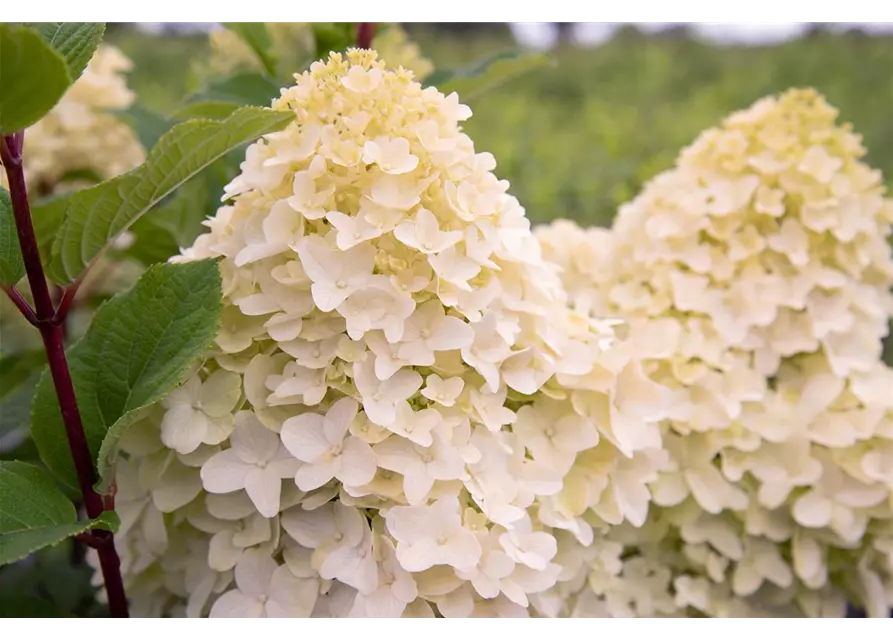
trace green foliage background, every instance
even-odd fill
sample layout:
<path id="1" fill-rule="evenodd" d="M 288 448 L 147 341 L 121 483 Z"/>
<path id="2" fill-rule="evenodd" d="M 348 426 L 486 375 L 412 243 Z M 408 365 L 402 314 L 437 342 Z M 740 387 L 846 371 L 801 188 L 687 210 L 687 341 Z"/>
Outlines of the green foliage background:
<path id="1" fill-rule="evenodd" d="M 745 107 L 762 96 L 797 86 L 811 86 L 821 91 L 865 139 L 870 163 L 883 171 L 889 185 L 893 176 L 893 36 L 870 36 L 857 31 L 838 33 L 820 29 L 801 39 L 767 47 L 720 46 L 703 43 L 682 30 L 646 35 L 629 25 L 600 47 L 584 48 L 566 45 L 550 53 L 556 66 L 531 73 L 491 91 L 470 103 L 475 114 L 465 127 L 479 150 L 492 152 L 498 161 L 498 174 L 511 182 L 513 191 L 536 223 L 562 216 L 590 224 L 608 224 L 618 205 L 632 198 L 649 178 L 671 166 L 677 153 L 702 130 L 717 123 L 730 112 Z M 147 105 L 169 113 L 194 86 L 183 59 L 194 59 L 207 53 L 206 36 L 152 36 L 121 27 L 107 37 L 136 62 L 130 83 Z M 515 46 L 508 31 L 467 35 L 437 31 L 423 25 L 407 25 L 408 32 L 438 68 L 466 66 L 486 56 Z"/>

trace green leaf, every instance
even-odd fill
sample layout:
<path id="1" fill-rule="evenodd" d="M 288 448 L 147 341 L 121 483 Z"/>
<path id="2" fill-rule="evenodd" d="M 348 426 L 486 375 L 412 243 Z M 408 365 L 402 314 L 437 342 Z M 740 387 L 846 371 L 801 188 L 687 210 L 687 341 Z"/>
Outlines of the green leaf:
<path id="1" fill-rule="evenodd" d="M 173 118 L 177 120 L 182 120 L 195 118 L 218 119 L 223 119 L 231 115 L 234 111 L 238 109 L 239 105 L 233 102 L 217 101 L 207 101 L 203 102 L 198 102 L 187 105 L 175 112 Z"/>
<path id="2" fill-rule="evenodd" d="M 14 285 L 25 275 L 25 269 L 16 228 L 12 205 L 9 193 L 6 189 L 0 187 L 0 285 Z"/>
<path id="3" fill-rule="evenodd" d="M 72 564 L 74 541 L 70 539 L 54 546 L 43 548 L 22 561 L 3 567 L 0 582 L 0 610 L 4 610 L 5 603 L 21 598 L 37 599 L 51 602 L 58 610 L 69 612 L 83 618 L 93 607 L 96 589 L 90 585 L 93 570 L 84 563 Z M 23 607 L 23 611 L 31 610 Z"/>
<path id="4" fill-rule="evenodd" d="M 35 373 L 30 376 L 12 392 L 6 394 L 0 402 L 0 452 L 6 452 L 16 449 L 27 439 L 30 420 L 30 407 L 39 376 Z"/>
<path id="5" fill-rule="evenodd" d="M 356 23 L 311 23 L 316 43 L 316 58 L 318 59 L 327 57 L 330 52 L 340 52 L 355 44 L 356 34 Z"/>
<path id="6" fill-rule="evenodd" d="M 150 217 L 143 218 L 134 225 L 131 230 L 135 239 L 132 245 L 123 251 L 121 255 L 131 258 L 146 266 L 162 262 L 179 252 L 180 246 L 171 232 L 162 225 L 156 224 L 155 217 L 160 216 L 169 216 L 171 211 L 179 210 L 179 205 L 170 207 L 162 206 Z"/>
<path id="7" fill-rule="evenodd" d="M 72 82 L 65 60 L 42 40 L 35 32 L 25 28 L 14 29 L 0 23 L 0 112 L 0 132 L 7 134 L 23 130 L 41 118 L 53 108 Z"/>
<path id="8" fill-rule="evenodd" d="M 31 596 L 9 595 L 10 596 L 0 597 L 0 617 L 9 618 L 59 618 L 76 617 L 58 609 L 55 605 L 47 600 Z"/>
<path id="9" fill-rule="evenodd" d="M 145 150 L 153 148 L 160 138 L 170 129 L 171 123 L 162 115 L 135 103 L 128 110 L 113 112 L 118 118 L 126 123 L 136 134 Z"/>
<path id="10" fill-rule="evenodd" d="M 245 72 L 213 81 L 204 89 L 187 98 L 186 104 L 173 115 L 174 119 L 205 118 L 222 119 L 227 117 L 240 106 L 269 106 L 274 98 L 278 97 L 280 90 L 278 84 L 266 76 L 255 72 Z"/>
<path id="11" fill-rule="evenodd" d="M 217 184 L 211 179 L 210 168 L 179 189 L 150 216 L 145 216 L 135 223 L 131 229 L 135 237 L 133 244 L 123 254 L 147 265 L 165 261 L 179 252 L 181 248 L 190 246 L 198 235 L 204 230 L 202 223 L 220 203 L 211 195 L 218 193 L 219 189 L 212 189 L 212 183 Z"/>
<path id="12" fill-rule="evenodd" d="M 280 88 L 278 84 L 266 76 L 252 72 L 244 72 L 229 77 L 216 80 L 209 84 L 207 88 L 187 98 L 187 103 L 204 102 L 225 102 L 234 103 L 240 106 L 246 105 L 253 106 L 269 106 L 272 100 L 279 96 Z"/>
<path id="13" fill-rule="evenodd" d="M 93 455 L 99 457 L 99 475 L 105 480 L 116 453 L 117 440 L 141 410 L 159 400 L 176 386 L 192 365 L 203 357 L 217 333 L 221 310 L 221 277 L 217 261 L 205 260 L 192 262 L 163 264 L 150 267 L 131 290 L 113 298 L 98 309 L 84 338 L 68 351 L 67 356 L 88 444 Z M 32 436 L 45 464 L 64 483 L 74 487 L 77 480 L 50 374 L 46 371 L 39 382 L 32 406 Z"/>
<path id="14" fill-rule="evenodd" d="M 206 230 L 203 221 L 214 215 L 220 206 L 220 200 L 218 196 L 239 172 L 239 166 L 246 155 L 239 149 L 234 149 L 211 165 L 197 176 L 178 189 L 149 216 L 143 216 L 129 230 L 136 236 L 130 247 L 121 252 L 122 256 L 134 259 L 146 266 L 161 262 L 180 252 L 180 248 L 191 246 L 197 237 Z"/>
<path id="15" fill-rule="evenodd" d="M 12 460 L 28 462 L 40 463 L 40 459 L 39 454 L 33 441 L 30 437 L 27 437 L 18 444 L 9 450 L 4 449 L 0 451 L 0 460 Z M 79 495 L 79 491 L 74 490 L 69 487 L 63 488 L 74 496 Z"/>
<path id="16" fill-rule="evenodd" d="M 470 67 L 451 71 L 441 70 L 433 72 L 424 83 L 429 86 L 435 86 L 445 94 L 457 92 L 461 100 L 468 101 L 521 75 L 552 64 L 550 58 L 542 53 L 522 53 L 509 51 L 500 53 L 476 63 Z"/>
<path id="17" fill-rule="evenodd" d="M 55 235 L 61 226 L 71 195 L 67 194 L 59 194 L 39 200 L 31 204 L 32 221 L 42 260 L 45 265 L 49 264 L 52 254 L 52 247 Z"/>
<path id="18" fill-rule="evenodd" d="M 120 527 L 120 520 L 116 513 L 111 511 L 106 511 L 93 520 L 64 522 L 59 524 L 41 526 L 37 525 L 13 531 L 0 531 L 0 566 L 19 560 L 42 548 L 56 544 L 68 538 L 92 529 L 115 531 Z M 32 486 L 31 491 L 31 497 L 43 499 L 44 495 L 37 493 Z M 0 465 L 17 464 L 26 465 L 15 461 L 0 461 Z M 54 486 L 54 491 L 68 501 Z M 0 485 L 4 484 L 1 476 L 0 478 Z"/>
<path id="19" fill-rule="evenodd" d="M 48 44 L 63 57 L 68 67 L 70 78 L 74 80 L 78 79 L 97 49 L 103 37 L 105 30 L 105 23 L 72 23 L 25 23 L 26 26 L 34 31 Z"/>
<path id="20" fill-rule="evenodd" d="M 5 398 L 20 387 L 32 374 L 37 373 L 46 363 L 45 351 L 41 348 L 36 350 L 18 351 L 0 356 L 0 398 Z"/>
<path id="21" fill-rule="evenodd" d="M 255 140 L 264 134 L 282 128 L 294 118 L 292 113 L 256 107 L 246 107 L 238 110 L 223 121 L 195 120 L 176 125 L 161 138 L 140 167 L 108 181 L 69 196 L 61 226 L 54 237 L 51 260 L 47 270 L 51 279 L 58 283 L 66 283 L 76 278 L 122 232 L 177 188 L 213 162 L 235 148 Z"/>
<path id="22" fill-rule="evenodd" d="M 58 183 L 63 184 L 69 182 L 83 182 L 95 184 L 103 181 L 102 179 L 93 169 L 72 169 L 59 176 Z"/>
<path id="23" fill-rule="evenodd" d="M 239 21 L 234 23 L 222 23 L 223 26 L 240 36 L 258 57 L 266 72 L 271 76 L 276 76 L 277 57 L 274 48 L 274 43 L 265 23 L 259 22 L 244 23 Z"/>
<path id="24" fill-rule="evenodd" d="M 67 538 L 92 528 L 100 528 L 114 531 L 121 524 L 115 512 L 105 512 L 98 518 L 88 521 L 78 521 L 75 507 L 39 467 L 16 461 L 0 461 L 0 566 L 22 559 L 40 548 L 55 544 Z"/>

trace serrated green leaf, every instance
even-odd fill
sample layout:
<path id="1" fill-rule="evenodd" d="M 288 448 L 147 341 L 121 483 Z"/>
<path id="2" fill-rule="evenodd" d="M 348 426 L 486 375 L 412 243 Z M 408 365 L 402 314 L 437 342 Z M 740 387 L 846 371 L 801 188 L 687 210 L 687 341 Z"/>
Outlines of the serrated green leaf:
<path id="1" fill-rule="evenodd" d="M 27 27 L 34 31 L 61 56 L 66 62 L 71 80 L 77 80 L 84 70 L 101 42 L 105 31 L 105 23 L 56 23 L 24 23 Z"/>
<path id="2" fill-rule="evenodd" d="M 62 223 L 54 238 L 48 274 L 56 283 L 66 283 L 74 279 L 122 232 L 181 185 L 233 149 L 255 140 L 266 133 L 282 128 L 294 118 L 292 113 L 256 107 L 246 107 L 238 110 L 223 121 L 195 120 L 176 125 L 161 138 L 140 167 L 113 179 L 69 196 Z M 35 215 L 42 215 L 39 209 Z"/>
<path id="3" fill-rule="evenodd" d="M 449 71 L 445 70 L 434 71 L 424 82 L 429 86 L 435 86 L 445 94 L 456 92 L 462 101 L 468 101 L 489 90 L 497 87 L 519 76 L 551 64 L 550 58 L 544 54 L 532 52 L 508 52 L 500 53 L 478 62 L 467 68 Z"/>
<path id="4" fill-rule="evenodd" d="M 67 352 L 68 362 L 90 452 L 99 459 L 99 474 L 105 478 L 115 453 L 117 440 L 139 410 L 159 400 L 177 385 L 184 374 L 209 348 L 218 329 L 222 302 L 220 270 L 216 261 L 206 260 L 184 263 L 161 264 L 150 267 L 131 290 L 113 298 L 98 309 L 84 338 Z M 77 480 L 50 374 L 46 371 L 39 382 L 32 406 L 32 437 L 46 466 L 64 483 L 74 487 Z"/>
<path id="5" fill-rule="evenodd" d="M 232 102 L 216 101 L 207 101 L 205 102 L 198 102 L 184 106 L 176 112 L 173 117 L 176 120 L 182 120 L 196 118 L 223 119 L 231 115 L 234 111 L 238 109 L 239 105 Z"/>
<path id="6" fill-rule="evenodd" d="M 52 603 L 44 599 L 31 596 L 10 595 L 0 598 L 0 617 L 9 618 L 60 618 L 77 617 L 59 609 Z"/>
<path id="7" fill-rule="evenodd" d="M 158 141 L 171 127 L 171 123 L 162 115 L 135 103 L 125 111 L 111 112 L 117 117 L 128 125 L 136 134 L 145 150 L 152 149 Z"/>
<path id="8" fill-rule="evenodd" d="M 113 512 L 105 512 L 98 518 L 88 521 L 77 521 L 77 514 L 74 506 L 39 467 L 18 461 L 0 461 L 0 566 L 22 559 L 40 548 L 55 544 L 67 538 L 92 528 L 101 528 L 115 531 L 121 522 Z"/>
<path id="9" fill-rule="evenodd" d="M 42 40 L 36 33 L 26 28 L 13 29 L 0 23 L 0 112 L 0 133 L 8 134 L 23 130 L 41 118 L 54 107 L 72 82 L 65 60 Z"/>
<path id="10" fill-rule="evenodd" d="M 7 190 L 0 186 L 0 284 L 7 285 L 14 285 L 25 275 L 24 263 L 20 248 L 10 196 Z"/>
<path id="11" fill-rule="evenodd" d="M 0 534 L 37 527 L 67 524 L 76 520 L 77 516 L 75 507 L 57 488 L 49 477 L 39 468 L 34 465 L 14 461 L 0 463 Z"/>
<path id="12" fill-rule="evenodd" d="M 257 56 L 267 73 L 271 76 L 276 76 L 277 57 L 275 52 L 274 43 L 265 23 L 259 22 L 234 22 L 232 23 L 222 23 L 223 26 L 240 36 Z"/>
<path id="13" fill-rule="evenodd" d="M 25 529 L 6 532 L 0 532 L 0 566 L 20 560 L 42 548 L 56 544 L 68 538 L 92 529 L 115 531 L 120 527 L 120 520 L 115 512 L 103 512 L 99 517 L 86 521 L 76 521 L 53 525 L 29 527 Z M 2 461 L 0 464 L 13 464 L 17 461 Z"/>

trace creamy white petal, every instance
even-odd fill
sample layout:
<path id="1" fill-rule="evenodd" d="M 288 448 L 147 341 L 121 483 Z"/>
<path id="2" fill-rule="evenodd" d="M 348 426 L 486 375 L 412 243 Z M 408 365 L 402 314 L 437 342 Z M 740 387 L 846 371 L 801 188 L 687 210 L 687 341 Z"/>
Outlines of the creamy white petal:
<path id="1" fill-rule="evenodd" d="M 248 473 L 256 466 L 244 462 L 233 449 L 227 449 L 215 455 L 202 466 L 200 474 L 204 489 L 212 493 L 227 493 L 244 489 Z"/>

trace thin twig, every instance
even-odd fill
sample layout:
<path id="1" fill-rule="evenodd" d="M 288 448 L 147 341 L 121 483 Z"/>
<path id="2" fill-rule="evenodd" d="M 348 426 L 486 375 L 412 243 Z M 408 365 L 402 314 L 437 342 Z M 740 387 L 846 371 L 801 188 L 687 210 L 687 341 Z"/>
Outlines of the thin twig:
<path id="1" fill-rule="evenodd" d="M 2 289 L 30 324 L 36 326 L 38 325 L 38 321 L 34 311 L 28 302 L 14 286 L 3 285 Z"/>
<path id="2" fill-rule="evenodd" d="M 78 288 L 77 283 L 73 283 L 66 287 L 62 288 L 62 295 L 53 317 L 52 322 L 61 326 L 64 326 L 68 313 L 77 294 Z"/>
<path id="3" fill-rule="evenodd" d="M 22 163 L 24 132 L 0 137 L 0 156 L 8 178 L 9 190 L 21 251 L 34 302 L 36 325 L 42 337 L 69 445 L 88 517 L 97 518 L 104 510 L 103 500 L 94 489 L 96 474 L 86 438 L 64 349 L 64 339 L 61 326 L 54 321 L 56 313 L 45 274 L 33 225 Z M 115 548 L 113 535 L 109 531 L 94 530 L 92 536 L 108 541 L 97 549 L 111 617 L 128 617 L 128 607 L 120 569 L 120 560 Z"/>

